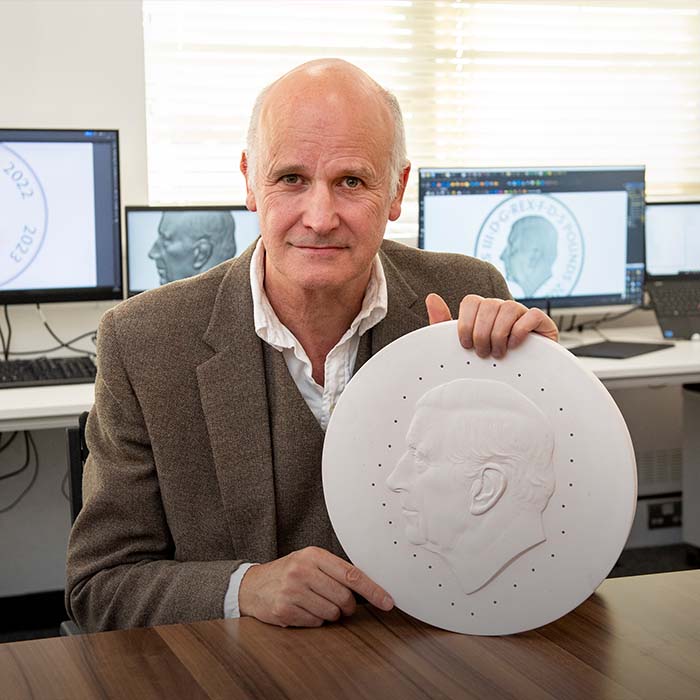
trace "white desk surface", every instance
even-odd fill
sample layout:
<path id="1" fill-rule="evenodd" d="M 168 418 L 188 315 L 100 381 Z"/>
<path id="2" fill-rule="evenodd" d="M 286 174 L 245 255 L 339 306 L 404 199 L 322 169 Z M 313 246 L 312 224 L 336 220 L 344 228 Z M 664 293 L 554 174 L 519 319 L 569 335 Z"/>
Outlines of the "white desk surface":
<path id="1" fill-rule="evenodd" d="M 700 341 L 676 341 L 671 347 L 624 359 L 596 358 L 579 358 L 584 366 L 591 370 L 609 389 L 649 386 L 675 385 L 700 382 Z M 619 341 L 665 342 L 657 325 L 641 327 L 613 328 L 601 329 L 607 339 Z M 562 344 L 566 347 L 602 341 L 601 336 L 594 331 L 586 331 L 581 334 L 575 333 L 562 334 Z"/>
<path id="2" fill-rule="evenodd" d="M 58 428 L 77 425 L 78 416 L 85 410 L 89 410 L 94 401 L 94 383 L 56 386 L 0 389 L 0 432 L 5 431 Z"/>
<path id="3" fill-rule="evenodd" d="M 626 359 L 580 358 L 581 362 L 595 374 L 609 389 L 648 386 L 676 385 L 686 383 L 700 383 L 700 341 L 678 341 L 671 347 Z M 91 407 L 94 401 L 94 384 L 79 384 L 47 387 L 38 387 L 15 389 L 0 389 L 0 432 L 16 430 L 58 428 L 76 425 L 79 414 Z M 651 342 L 664 341 L 657 326 L 653 326 L 621 328 L 606 328 L 602 331 L 610 340 Z M 601 341 L 600 334 L 589 330 L 582 333 L 563 334 L 562 343 L 565 347 Z"/>

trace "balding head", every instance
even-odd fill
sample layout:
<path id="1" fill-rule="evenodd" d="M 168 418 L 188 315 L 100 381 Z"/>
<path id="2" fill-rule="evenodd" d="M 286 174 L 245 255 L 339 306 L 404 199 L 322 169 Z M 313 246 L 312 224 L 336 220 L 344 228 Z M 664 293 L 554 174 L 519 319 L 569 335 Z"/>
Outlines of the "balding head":
<path id="1" fill-rule="evenodd" d="M 333 306 L 345 325 L 345 314 L 359 312 L 375 258 L 382 242 L 387 223 L 398 219 L 410 169 L 403 152 L 403 135 L 395 101 L 361 70 L 343 61 L 326 60 L 307 63 L 291 71 L 267 88 L 258 99 L 251 123 L 248 152 L 241 156 L 241 170 L 246 179 L 246 206 L 258 213 L 262 243 L 265 249 L 265 290 L 280 318 L 285 310 L 294 315 L 305 304 Z"/>
<path id="2" fill-rule="evenodd" d="M 247 140 L 247 165 L 249 182 L 256 186 L 260 168 L 260 160 L 269 148 L 269 127 L 281 112 L 297 113 L 313 104 L 317 107 L 324 103 L 331 108 L 345 109 L 367 123 L 367 140 L 379 142 L 380 147 L 386 150 L 387 164 L 387 179 L 392 185 L 392 194 L 401 187 L 400 176 L 407 163 L 404 128 L 400 107 L 394 95 L 383 88 L 366 73 L 351 63 L 338 59 L 319 59 L 301 65 L 293 69 L 264 89 L 257 98 L 251 116 Z"/>

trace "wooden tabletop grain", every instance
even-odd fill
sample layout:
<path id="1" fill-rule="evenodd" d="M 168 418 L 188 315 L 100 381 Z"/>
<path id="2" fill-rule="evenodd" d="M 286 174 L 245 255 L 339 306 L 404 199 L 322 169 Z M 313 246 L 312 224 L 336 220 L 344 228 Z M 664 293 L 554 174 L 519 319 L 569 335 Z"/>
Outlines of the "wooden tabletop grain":
<path id="1" fill-rule="evenodd" d="M 506 637 L 481 637 L 456 634 L 430 627 L 396 610 L 386 614 L 364 606 L 351 618 L 316 629 L 280 629 L 249 619 L 212 621 L 0 645 L 0 699 L 163 698 L 353 698 L 431 698 L 586 699 L 698 700 L 700 696 L 700 570 L 606 580 L 592 597 L 567 616 L 538 630 Z"/>

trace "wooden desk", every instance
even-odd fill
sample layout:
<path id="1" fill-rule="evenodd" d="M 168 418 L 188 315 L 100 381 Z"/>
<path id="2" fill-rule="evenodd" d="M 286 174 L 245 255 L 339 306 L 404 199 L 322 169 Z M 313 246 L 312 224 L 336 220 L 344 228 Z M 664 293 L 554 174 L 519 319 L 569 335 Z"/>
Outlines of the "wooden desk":
<path id="1" fill-rule="evenodd" d="M 280 629 L 249 619 L 205 622 L 0 645 L 0 697 L 6 700 L 21 698 L 169 698 L 402 698 L 490 698 L 602 700 L 606 699 L 697 700 L 700 696 L 700 570 L 607 580 L 592 597 L 567 616 L 538 630 L 509 637 L 463 636 L 429 627 L 397 611 L 386 613 L 363 607 L 350 619 L 318 629 Z"/>

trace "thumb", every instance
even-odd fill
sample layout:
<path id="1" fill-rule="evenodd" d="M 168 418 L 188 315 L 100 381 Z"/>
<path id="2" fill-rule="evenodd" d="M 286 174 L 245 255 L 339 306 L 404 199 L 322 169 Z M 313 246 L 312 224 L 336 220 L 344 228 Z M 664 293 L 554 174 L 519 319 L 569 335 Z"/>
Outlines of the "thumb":
<path id="1" fill-rule="evenodd" d="M 445 301 L 438 295 L 434 293 L 430 293 L 426 298 L 425 302 L 430 325 L 437 323 L 453 320 L 452 319 L 451 313 Z"/>

